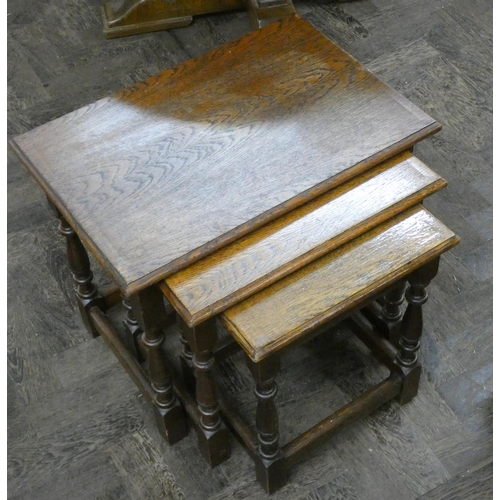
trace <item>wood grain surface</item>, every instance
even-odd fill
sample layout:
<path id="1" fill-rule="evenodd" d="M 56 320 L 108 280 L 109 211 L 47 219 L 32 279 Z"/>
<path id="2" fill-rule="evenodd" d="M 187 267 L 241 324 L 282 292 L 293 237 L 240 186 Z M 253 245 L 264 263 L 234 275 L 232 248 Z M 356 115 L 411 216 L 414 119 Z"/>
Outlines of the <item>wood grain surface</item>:
<path id="1" fill-rule="evenodd" d="M 306 204 L 210 255 L 166 279 L 162 288 L 167 298 L 175 307 L 189 325 L 194 326 L 207 318 L 224 310 L 299 268 L 418 202 L 430 194 L 445 186 L 445 181 L 416 158 L 410 152 L 405 152 Z"/>
<path id="2" fill-rule="evenodd" d="M 401 151 L 440 129 L 440 125 L 382 82 L 305 21 L 294 15 L 279 23 L 275 23 L 99 101 L 75 111 L 13 139 L 11 145 L 45 191 L 127 294 L 138 290 L 174 272 Z"/>
<path id="3" fill-rule="evenodd" d="M 424 208 L 416 207 L 392 219 L 328 254 L 224 312 L 220 318 L 254 362 L 258 361 L 296 340 L 319 325 L 353 307 L 373 294 L 457 244 L 459 240 L 453 233 Z"/>

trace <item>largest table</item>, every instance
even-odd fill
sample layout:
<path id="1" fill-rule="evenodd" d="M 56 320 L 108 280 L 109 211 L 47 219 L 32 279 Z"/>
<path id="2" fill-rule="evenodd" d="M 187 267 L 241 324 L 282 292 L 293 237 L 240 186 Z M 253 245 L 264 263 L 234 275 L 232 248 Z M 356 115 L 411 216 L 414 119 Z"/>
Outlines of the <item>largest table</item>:
<path id="1" fill-rule="evenodd" d="M 435 121 L 381 81 L 302 19 L 292 16 L 215 50 L 39 127 L 12 140 L 11 145 L 43 189 L 126 295 L 133 294 L 268 222 L 413 145 L 441 128 Z"/>

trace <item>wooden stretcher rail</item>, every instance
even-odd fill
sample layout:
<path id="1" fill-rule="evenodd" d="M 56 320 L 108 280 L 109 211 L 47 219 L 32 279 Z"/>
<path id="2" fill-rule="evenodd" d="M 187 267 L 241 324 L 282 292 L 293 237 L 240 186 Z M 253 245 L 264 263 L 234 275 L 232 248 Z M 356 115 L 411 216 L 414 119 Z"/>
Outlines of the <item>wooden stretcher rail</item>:
<path id="1" fill-rule="evenodd" d="M 347 325 L 356 335 L 371 351 L 377 358 L 381 362 L 387 366 L 390 370 L 396 370 L 396 364 L 394 363 L 397 353 L 397 349 L 389 340 L 378 333 L 368 319 L 366 319 L 360 311 L 356 311 L 348 318 L 344 321 Z"/>
<path id="2" fill-rule="evenodd" d="M 398 375 L 392 374 L 381 382 L 370 389 L 317 424 L 283 447 L 283 453 L 285 457 L 286 468 L 288 468 L 300 459 L 314 448 L 320 445 L 336 431 L 368 415 L 387 402 L 396 397 L 401 389 L 402 383 L 402 379 Z"/>
<path id="3" fill-rule="evenodd" d="M 398 395 L 402 386 L 402 378 L 392 372 L 390 376 L 326 418 L 310 429 L 287 444 L 282 448 L 285 461 L 285 468 L 289 468 L 298 462 L 314 448 L 319 446 L 327 440 L 336 431 L 366 416 Z M 255 459 L 258 444 L 258 440 L 250 428 L 243 420 L 236 409 L 229 402 L 229 398 L 219 390 L 218 399 L 224 420 L 235 436 L 250 456 Z"/>
<path id="4" fill-rule="evenodd" d="M 392 374 L 390 376 L 323 420 L 307 431 L 283 447 L 283 452 L 287 469 L 297 462 L 315 447 L 320 445 L 338 429 L 366 416 L 381 406 L 394 398 L 400 391 L 402 384 L 402 380 L 398 375 Z"/>
<path id="5" fill-rule="evenodd" d="M 239 414 L 229 403 L 229 398 L 219 390 L 218 394 L 218 398 L 224 421 L 233 432 L 233 434 L 240 442 L 247 453 L 254 459 L 258 445 L 258 442 L 254 434 L 246 423 L 242 419 Z"/>
<path id="6" fill-rule="evenodd" d="M 134 357 L 123 344 L 115 330 L 104 313 L 98 307 L 94 307 L 89 311 L 89 315 L 95 327 L 101 336 L 120 362 L 144 396 L 150 403 L 154 401 L 154 394 L 149 379 L 140 366 Z"/>
<path id="7" fill-rule="evenodd" d="M 97 307 L 93 307 L 89 313 L 93 323 L 99 333 L 115 355 L 149 403 L 153 403 L 155 395 L 148 377 L 127 347 L 122 342 L 115 330 L 104 313 Z M 174 387 L 176 394 L 190 419 L 196 424 L 198 416 L 195 402 L 185 387 L 179 374 L 174 370 L 172 374 L 174 381 Z"/>

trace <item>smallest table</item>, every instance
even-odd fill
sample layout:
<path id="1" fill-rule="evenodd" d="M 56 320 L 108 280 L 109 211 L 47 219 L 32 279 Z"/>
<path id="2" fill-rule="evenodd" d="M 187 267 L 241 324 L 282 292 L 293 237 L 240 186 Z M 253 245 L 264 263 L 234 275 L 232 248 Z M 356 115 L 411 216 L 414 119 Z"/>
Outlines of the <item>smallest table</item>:
<path id="1" fill-rule="evenodd" d="M 417 393 L 421 369 L 417 356 L 422 330 L 422 306 L 427 300 L 426 288 L 437 273 L 440 255 L 458 243 L 458 238 L 421 206 L 393 218 L 228 310 L 222 316 L 223 323 L 247 354 L 247 364 L 255 380 L 255 394 L 257 398 L 256 423 L 256 436 L 246 427 L 233 409 L 227 411 L 228 418 L 255 461 L 257 478 L 269 494 L 286 484 L 286 470 L 341 428 L 367 415 L 395 397 L 402 404 L 409 402 Z M 285 445 L 280 445 L 279 438 L 278 412 L 275 403 L 277 388 L 275 381 L 280 366 L 279 357 L 282 351 L 312 338 L 327 321 L 340 321 L 348 317 L 351 328 L 390 371 L 389 376 Z M 395 307 L 405 292 L 405 283 L 400 279 L 408 280 L 409 286 L 406 293 L 408 304 L 400 325 L 400 344 L 396 349 L 384 335 L 385 328 L 380 332 L 363 312 L 378 295 L 392 293 L 394 284 L 399 297 L 397 301 L 387 299 L 387 305 Z"/>

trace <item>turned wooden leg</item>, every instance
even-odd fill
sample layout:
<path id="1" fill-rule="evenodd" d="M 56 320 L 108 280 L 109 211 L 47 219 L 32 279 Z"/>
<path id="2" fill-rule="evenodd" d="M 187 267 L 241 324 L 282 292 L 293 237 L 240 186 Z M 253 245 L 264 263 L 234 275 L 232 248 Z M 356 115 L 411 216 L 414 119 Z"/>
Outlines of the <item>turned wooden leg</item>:
<path id="1" fill-rule="evenodd" d="M 256 424 L 258 443 L 256 463 L 256 477 L 268 494 L 272 493 L 286 484 L 287 476 L 283 455 L 279 443 L 279 423 L 277 409 L 275 403 L 275 397 L 277 393 L 277 387 L 275 380 L 280 368 L 280 361 L 278 356 L 272 356 L 257 363 L 252 362 L 249 358 L 245 359 L 255 381 L 255 394 L 257 398 Z"/>
<path id="2" fill-rule="evenodd" d="M 179 338 L 182 348 L 180 358 L 180 363 L 183 379 L 187 389 L 194 395 L 196 385 L 193 364 L 193 353 L 184 334 L 184 330 L 187 326 L 182 320 L 178 314 L 177 317 L 177 324 L 179 331 Z"/>
<path id="3" fill-rule="evenodd" d="M 146 354 L 143 343 L 141 341 L 142 331 L 134 314 L 131 302 L 129 298 L 125 296 L 122 296 L 122 303 L 126 311 L 126 317 L 123 323 L 126 333 L 129 347 L 133 353 L 135 353 L 136 358 L 139 363 L 143 363 L 146 358 Z"/>
<path id="4" fill-rule="evenodd" d="M 428 296 L 426 288 L 438 272 L 439 262 L 439 257 L 433 261 L 423 266 L 411 274 L 408 278 L 409 286 L 406 292 L 406 297 L 408 304 L 402 320 L 401 328 L 400 347 L 396 359 L 396 363 L 400 367 L 403 378 L 403 385 L 398 400 L 400 404 L 404 404 L 408 402 L 417 394 L 418 390 L 421 368 L 417 355 L 420 345 L 420 340 L 422 335 L 423 325 L 422 305 L 427 302 Z"/>
<path id="5" fill-rule="evenodd" d="M 221 420 L 220 412 L 212 370 L 215 360 L 213 353 L 213 348 L 217 339 L 217 335 L 214 317 L 197 326 L 192 329 L 181 320 L 183 334 L 187 340 L 192 352 L 192 365 L 195 371 L 196 385 L 196 397 L 199 419 L 197 427 L 198 431 L 198 439 L 200 450 L 212 468 L 229 458 L 230 454 L 229 437 L 228 432 Z"/>
<path id="6" fill-rule="evenodd" d="M 146 355 L 146 365 L 152 388 L 154 392 L 155 414 L 159 430 L 169 444 L 173 444 L 187 435 L 187 426 L 183 410 L 174 392 L 173 380 L 168 370 L 166 359 L 162 346 L 164 339 L 163 329 L 167 317 L 162 294 L 156 287 L 152 286 L 130 297 L 130 302 L 139 327 L 143 332 L 140 338 Z"/>
<path id="7" fill-rule="evenodd" d="M 406 288 L 406 283 L 404 280 L 399 282 L 390 290 L 384 295 L 384 304 L 382 308 L 382 315 L 387 327 L 387 339 L 394 345 L 398 346 L 401 330 L 401 322 L 403 315 L 402 305 L 404 300 L 404 295 Z"/>
<path id="8" fill-rule="evenodd" d="M 94 306 L 98 306 L 104 311 L 105 309 L 104 302 L 98 291 L 97 287 L 93 282 L 93 274 L 90 267 L 89 257 L 79 237 L 63 216 L 52 206 L 58 215 L 59 219 L 59 231 L 66 239 L 68 263 L 75 286 L 75 290 L 78 304 L 83 321 L 88 331 L 95 337 L 99 336 L 87 312 Z"/>

